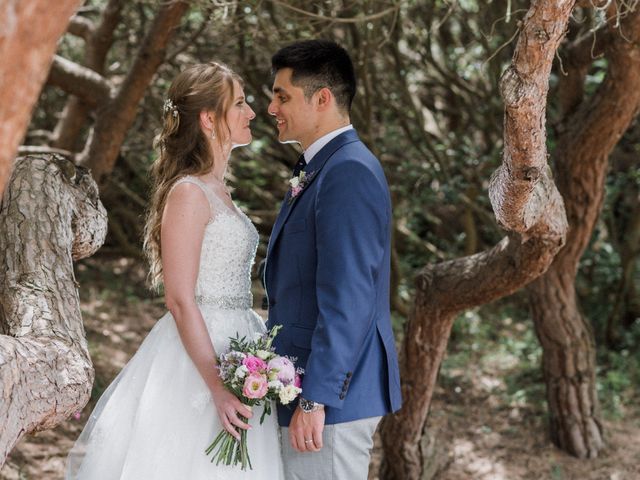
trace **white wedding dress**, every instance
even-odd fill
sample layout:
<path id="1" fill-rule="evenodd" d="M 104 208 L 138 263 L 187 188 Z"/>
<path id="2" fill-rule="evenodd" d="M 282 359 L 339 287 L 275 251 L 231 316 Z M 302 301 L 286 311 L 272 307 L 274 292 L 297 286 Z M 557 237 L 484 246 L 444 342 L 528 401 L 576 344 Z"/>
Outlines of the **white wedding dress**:
<path id="1" fill-rule="evenodd" d="M 262 407 L 255 407 L 248 436 L 248 447 L 253 469 L 242 472 L 239 466 L 217 466 L 203 453 L 222 428 L 209 391 L 183 346 L 172 315 L 168 313 L 157 322 L 136 353 L 101 397 L 67 460 L 66 479 L 99 480 L 211 480 L 260 479 L 277 480 L 283 478 L 278 429 L 275 411 L 259 425 Z M 254 337 L 266 331 L 262 319 L 251 309 L 252 303 L 250 272 L 258 242 L 258 233 L 249 219 L 238 208 L 231 209 L 205 184 L 195 177 L 185 177 L 177 181 L 194 183 L 203 190 L 211 205 L 212 218 L 206 228 L 203 240 L 196 290 L 196 297 L 216 352 L 220 354 L 228 349 L 229 337 L 236 335 Z"/>

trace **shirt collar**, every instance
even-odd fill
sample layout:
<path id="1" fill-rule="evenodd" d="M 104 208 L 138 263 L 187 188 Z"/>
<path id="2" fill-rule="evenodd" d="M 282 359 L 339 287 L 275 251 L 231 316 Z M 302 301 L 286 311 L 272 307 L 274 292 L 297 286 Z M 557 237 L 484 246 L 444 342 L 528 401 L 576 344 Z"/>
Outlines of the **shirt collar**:
<path id="1" fill-rule="evenodd" d="M 304 158 L 307 165 L 319 151 L 327 144 L 333 139 L 342 133 L 347 131 L 353 129 L 352 123 L 348 125 L 332 131 L 326 134 L 318 139 L 309 146 L 304 152 Z"/>

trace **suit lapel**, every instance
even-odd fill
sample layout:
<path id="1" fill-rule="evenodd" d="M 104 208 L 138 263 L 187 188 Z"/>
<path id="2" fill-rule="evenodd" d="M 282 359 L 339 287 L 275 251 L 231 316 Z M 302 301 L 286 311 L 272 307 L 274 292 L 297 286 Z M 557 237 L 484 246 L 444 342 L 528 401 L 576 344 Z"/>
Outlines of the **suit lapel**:
<path id="1" fill-rule="evenodd" d="M 313 175 L 306 184 L 303 190 L 290 202 L 291 190 L 287 192 L 280 211 L 272 230 L 267 251 L 267 259 L 273 249 L 285 223 L 299 199 L 316 179 L 319 175 L 320 171 L 329 159 L 335 153 L 343 146 L 360 140 L 355 130 L 351 129 L 339 135 L 333 139 L 319 151 L 304 169 L 307 175 Z"/>

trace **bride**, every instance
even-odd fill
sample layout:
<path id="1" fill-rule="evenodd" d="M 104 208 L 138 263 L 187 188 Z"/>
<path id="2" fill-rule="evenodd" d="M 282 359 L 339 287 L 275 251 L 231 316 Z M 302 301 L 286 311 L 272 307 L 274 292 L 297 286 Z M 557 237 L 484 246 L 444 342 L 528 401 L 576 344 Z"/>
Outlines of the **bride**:
<path id="1" fill-rule="evenodd" d="M 252 137 L 249 125 L 255 114 L 245 100 L 241 78 L 222 63 L 207 63 L 193 66 L 180 73 L 170 87 L 163 113 L 163 129 L 157 141 L 160 156 L 153 167 L 154 191 L 145 231 L 145 250 L 151 262 L 150 278 L 156 287 L 163 283 L 168 313 L 159 320 L 133 357 L 101 397 L 67 460 L 66 479 L 109 480 L 173 480 L 178 479 L 201 480 L 262 479 L 277 480 L 283 477 L 276 419 L 270 415 L 261 426 L 258 421 L 261 412 L 252 412 L 224 387 L 218 375 L 215 358 L 228 348 L 229 336 L 253 337 L 265 331 L 264 323 L 252 309 L 250 272 L 258 242 L 257 231 L 248 218 L 235 206 L 223 181 L 231 149 L 249 143 Z M 249 429 L 248 444 L 254 470 L 243 472 L 239 467 L 217 466 L 205 455 L 204 450 L 222 428 L 239 438 L 237 428 Z M 238 418 L 239 414 L 250 419 L 245 423 Z"/>

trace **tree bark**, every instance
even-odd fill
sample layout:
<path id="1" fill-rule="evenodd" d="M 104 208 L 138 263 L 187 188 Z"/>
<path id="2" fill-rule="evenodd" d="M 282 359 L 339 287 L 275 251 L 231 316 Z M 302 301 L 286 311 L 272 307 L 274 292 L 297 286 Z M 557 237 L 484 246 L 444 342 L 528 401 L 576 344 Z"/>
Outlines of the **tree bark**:
<path id="1" fill-rule="evenodd" d="M 622 19 L 619 30 L 614 26 L 615 14 L 609 26 L 609 42 L 604 48 L 608 66 L 605 79 L 594 95 L 582 101 L 562 123 L 555 158 L 557 183 L 565 202 L 570 227 L 566 247 L 562 249 L 547 272 L 528 287 L 536 332 L 543 347 L 543 366 L 549 410 L 551 438 L 558 447 L 580 458 L 595 458 L 604 445 L 595 381 L 595 351 L 594 338 L 589 322 L 580 311 L 575 292 L 575 279 L 580 259 L 590 240 L 604 197 L 604 185 L 609 155 L 640 109 L 640 9 L 637 5 L 635 12 L 630 12 Z"/>
<path id="2" fill-rule="evenodd" d="M 93 380 L 93 370 L 87 349 L 72 261 L 91 255 L 102 245 L 106 234 L 106 213 L 98 197 L 97 186 L 86 169 L 75 167 L 71 161 L 54 154 L 40 157 L 22 157 L 17 159 L 11 180 L 0 204 L 0 250 L 5 268 L 0 274 L 0 434 L 0 468 L 13 447 L 24 434 L 53 427 L 84 406 L 89 399 Z"/>
<path id="3" fill-rule="evenodd" d="M 500 86 L 505 105 L 505 145 L 502 164 L 492 177 L 489 194 L 498 222 L 511 233 L 492 249 L 470 256 L 425 267 L 416 277 L 416 295 L 400 355 L 404 405 L 399 412 L 383 419 L 382 434 L 385 455 L 381 470 L 381 478 L 410 480 L 423 478 L 425 470 L 422 439 L 439 367 L 443 358 L 453 322 L 457 314 L 466 309 L 483 304 L 513 293 L 545 272 L 564 243 L 567 225 L 563 202 L 553 182 L 546 159 L 545 111 L 549 75 L 556 50 L 564 35 L 574 0 L 560 1 L 533 1 L 524 20 L 512 62 L 502 76 Z"/>
<path id="4" fill-rule="evenodd" d="M 122 144 L 137 112 L 137 106 L 153 76 L 165 57 L 168 43 L 189 5 L 187 1 L 175 0 L 163 4 L 155 18 L 139 50 L 133 65 L 112 101 L 100 109 L 88 146 L 79 158 L 81 164 L 91 169 L 94 178 L 100 183 L 113 170 Z"/>
<path id="5" fill-rule="evenodd" d="M 5 0 L 0 7 L 0 85 L 0 146 L 0 196 L 9 176 L 17 148 L 22 140 L 30 120 L 32 111 L 47 75 L 52 57 L 56 49 L 58 39 L 66 29 L 71 16 L 83 0 L 59 0 L 53 9 L 49 0 L 32 0 L 27 2 L 16 0 Z"/>

